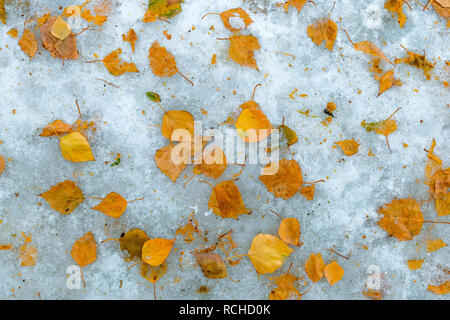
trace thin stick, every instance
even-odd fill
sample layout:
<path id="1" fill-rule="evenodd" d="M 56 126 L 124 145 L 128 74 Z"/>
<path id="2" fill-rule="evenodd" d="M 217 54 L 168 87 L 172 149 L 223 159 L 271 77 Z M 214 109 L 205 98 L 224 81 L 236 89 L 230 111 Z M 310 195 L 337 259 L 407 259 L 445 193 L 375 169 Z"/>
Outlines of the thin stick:
<path id="1" fill-rule="evenodd" d="M 351 39 L 350 38 L 348 33 L 345 29 L 341 29 L 346 33 L 348 39 L 353 46 L 355 46 Z"/>
<path id="2" fill-rule="evenodd" d="M 313 182 L 303 182 L 303 184 L 313 184 L 321 182 L 325 182 L 325 180 L 321 179 L 322 180 L 318 180 Z"/>
<path id="3" fill-rule="evenodd" d="M 412 11 L 412 8 L 407 0 L 405 0 L 405 2 L 411 11 Z"/>
<path id="4" fill-rule="evenodd" d="M 230 38 L 215 38 L 218 40 L 230 40 Z"/>
<path id="5" fill-rule="evenodd" d="M 76 98 L 76 103 L 79 114 L 79 119 L 81 119 L 82 118 L 80 106 L 79 108 L 78 100 Z"/>
<path id="6" fill-rule="evenodd" d="M 89 61 L 84 62 L 86 63 L 100 62 L 103 62 L 103 60 L 93 60 Z"/>
<path id="7" fill-rule="evenodd" d="M 142 263 L 142 261 L 139 261 L 130 266 L 127 270 L 128 271 L 132 268 L 138 264 Z"/>
<path id="8" fill-rule="evenodd" d="M 146 196 L 136 199 L 128 201 L 126 202 L 129 203 L 137 201 L 140 201 L 146 198 L 144 197 Z"/>
<path id="9" fill-rule="evenodd" d="M 228 279 L 234 282 L 234 283 L 238 283 L 241 281 L 239 280 L 233 280 L 231 277 L 227 276 L 227 280 Z"/>
<path id="10" fill-rule="evenodd" d="M 415 0 L 415 4 L 416 3 L 421 6 L 421 7 L 425 9 L 425 6 L 416 0 Z"/>
<path id="11" fill-rule="evenodd" d="M 193 86 L 194 86 L 194 83 L 190 80 L 178 70 L 176 71 L 187 81 Z"/>
<path id="12" fill-rule="evenodd" d="M 434 223 L 432 224 L 436 223 L 445 224 L 450 224 L 450 222 L 436 221 L 428 221 L 424 220 L 421 222 L 428 223 Z"/>
<path id="13" fill-rule="evenodd" d="M 393 113 L 385 120 L 383 121 L 387 121 L 391 118 L 401 109 L 403 108 L 401 107 L 397 108 L 394 112 L 395 113 Z"/>
<path id="14" fill-rule="evenodd" d="M 226 258 L 225 260 L 227 261 L 231 259 L 238 258 L 242 257 L 249 256 L 249 254 L 241 254 L 243 255 L 238 255 Z"/>
<path id="15" fill-rule="evenodd" d="M 388 136 L 387 135 L 385 136 L 388 148 L 389 152 L 392 153 L 391 148 L 390 150 L 390 145 L 388 140 Z"/>
<path id="16" fill-rule="evenodd" d="M 106 239 L 100 242 L 100 243 L 104 243 L 110 241 L 121 241 L 119 239 L 111 238 L 107 239 Z"/>
<path id="17" fill-rule="evenodd" d="M 204 180 L 199 180 L 199 182 L 205 183 L 212 187 L 213 189 L 214 187 L 214 186 L 208 182 Z"/>
<path id="18" fill-rule="evenodd" d="M 73 35 L 76 37 L 86 31 L 89 30 L 89 26 L 87 27 L 83 29 L 81 29 L 83 30 L 78 33 Z"/>
<path id="19" fill-rule="evenodd" d="M 339 253 L 332 249 L 328 249 L 339 256 L 348 260 L 350 259 L 350 258 Z"/>
<path id="20" fill-rule="evenodd" d="M 83 271 L 81 267 L 80 270 L 80 271 L 82 282 L 83 282 L 83 286 L 86 287 L 86 283 L 85 283 L 83 275 Z"/>
<path id="21" fill-rule="evenodd" d="M 423 10 L 429 9 L 428 8 L 430 4 L 431 4 L 433 0 L 428 0 L 428 1 L 425 6 Z"/>
<path id="22" fill-rule="evenodd" d="M 103 79 L 97 78 L 94 79 L 105 82 L 107 84 L 112 86 L 116 88 L 120 88 L 120 87 Z"/>
<path id="23" fill-rule="evenodd" d="M 253 101 L 255 95 L 256 89 L 257 88 L 260 86 L 262 86 L 262 84 L 260 83 L 258 84 L 254 87 L 254 88 L 252 96 L 252 99 L 251 100 Z"/>
<path id="24" fill-rule="evenodd" d="M 186 184 L 191 180 L 192 180 L 195 175 L 194 173 L 188 180 L 187 179 L 183 185 L 183 188 L 185 188 Z"/>
<path id="25" fill-rule="evenodd" d="M 104 200 L 104 198 L 96 197 L 90 197 L 88 198 L 99 200 Z"/>
<path id="26" fill-rule="evenodd" d="M 154 283 L 153 281 L 153 286 L 154 296 L 154 300 L 157 300 L 156 295 L 155 281 Z"/>
<path id="27" fill-rule="evenodd" d="M 273 210 L 270 211 L 275 214 L 277 216 L 282 220 L 283 220 L 280 214 Z"/>

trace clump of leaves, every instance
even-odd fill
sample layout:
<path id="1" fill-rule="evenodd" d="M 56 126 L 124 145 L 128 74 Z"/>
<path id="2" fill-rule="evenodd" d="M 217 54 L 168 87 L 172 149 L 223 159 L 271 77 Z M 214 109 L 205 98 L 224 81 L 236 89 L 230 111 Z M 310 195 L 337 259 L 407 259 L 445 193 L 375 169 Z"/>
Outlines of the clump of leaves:
<path id="1" fill-rule="evenodd" d="M 378 225 L 391 235 L 395 237 L 400 241 L 406 241 L 411 240 L 420 233 L 424 220 L 419 203 L 413 199 L 396 199 L 389 203 L 378 209 L 379 213 L 384 216 L 379 220 Z"/>
<path id="2" fill-rule="evenodd" d="M 144 23 L 153 22 L 160 20 L 165 21 L 164 18 L 170 18 L 180 13 L 182 9 L 181 8 L 181 4 L 182 0 L 149 0 L 148 7 L 145 13 L 143 20 Z"/>
<path id="3" fill-rule="evenodd" d="M 217 254 L 211 253 L 193 253 L 193 254 L 203 273 L 206 278 L 213 279 L 222 279 L 228 277 L 227 269 L 225 263 L 221 257 Z"/>
<path id="4" fill-rule="evenodd" d="M 338 30 L 337 25 L 335 22 L 327 18 L 323 18 L 318 20 L 317 20 L 312 24 L 307 27 L 307 34 L 316 45 L 320 46 L 324 40 L 325 42 L 325 46 L 328 50 L 332 51 L 333 49 Z"/>
<path id="5" fill-rule="evenodd" d="M 127 204 L 135 201 L 143 200 L 144 198 L 137 199 L 128 201 L 119 194 L 114 192 L 110 192 L 105 198 L 101 198 L 91 197 L 93 199 L 103 200 L 96 206 L 91 208 L 91 209 L 100 211 L 106 215 L 116 219 L 120 218 L 127 208 Z"/>
<path id="6" fill-rule="evenodd" d="M 371 132 L 373 131 L 378 134 L 383 135 L 385 136 L 387 145 L 390 152 L 391 152 L 390 146 L 389 144 L 388 137 L 389 135 L 397 130 L 397 123 L 395 119 L 391 119 L 401 108 L 400 106 L 399 108 L 395 110 L 393 114 L 390 115 L 387 119 L 377 122 L 366 123 L 365 119 L 361 122 L 361 126 L 365 128 L 367 132 Z"/>
<path id="7" fill-rule="evenodd" d="M 49 204 L 51 208 L 59 212 L 64 215 L 70 213 L 80 204 L 85 200 L 84 196 L 81 190 L 74 182 L 69 180 L 65 180 L 52 187 L 47 191 L 38 195 L 46 200 Z"/>
<path id="8" fill-rule="evenodd" d="M 269 278 L 270 282 L 268 283 L 274 283 L 277 287 L 272 290 L 269 295 L 269 300 L 285 300 L 290 298 L 295 297 L 300 300 L 302 296 L 306 294 L 306 292 L 302 294 L 296 289 L 295 282 L 301 279 L 290 273 L 290 270 L 292 266 L 292 262 L 287 272 L 278 277 L 273 277 Z"/>
<path id="9" fill-rule="evenodd" d="M 96 242 L 94 236 L 92 232 L 89 232 L 75 242 L 72 248 L 71 252 L 71 256 L 80 267 L 81 269 L 81 277 L 85 288 L 86 285 L 83 276 L 83 268 L 88 265 L 92 263 L 97 259 L 96 248 Z"/>
<path id="10" fill-rule="evenodd" d="M 241 139 L 248 143 L 253 143 L 261 141 L 267 138 L 271 134 L 273 127 L 266 116 L 261 110 L 259 105 L 254 101 L 255 90 L 260 84 L 255 86 L 251 100 L 244 103 L 240 106 L 241 112 L 235 122 L 235 126 L 238 134 Z"/>
<path id="11" fill-rule="evenodd" d="M 203 16 L 202 19 L 209 15 L 219 15 L 226 29 L 234 33 L 235 33 L 247 28 L 251 24 L 254 22 L 247 13 L 246 11 L 241 8 L 230 9 L 225 11 L 221 13 L 208 13 Z"/>
<path id="12" fill-rule="evenodd" d="M 421 55 L 413 52 L 409 50 L 402 46 L 402 48 L 406 50 L 407 56 L 407 57 L 401 59 L 397 59 L 395 60 L 395 64 L 404 63 L 422 70 L 427 80 L 431 80 L 431 76 L 430 74 L 436 64 L 437 63 L 432 63 L 426 59 L 426 58 L 425 54 Z"/>
<path id="13" fill-rule="evenodd" d="M 154 41 L 152 45 L 149 50 L 149 59 L 151 68 L 153 73 L 157 76 L 162 77 L 169 77 L 177 73 L 179 74 L 187 81 L 192 85 L 194 85 L 192 81 L 185 76 L 178 70 L 175 58 L 172 54 L 168 52 L 166 48 L 160 46 L 158 41 Z"/>
<path id="14" fill-rule="evenodd" d="M 401 28 L 403 28 L 406 21 L 406 17 L 404 13 L 402 8 L 403 4 L 403 0 L 387 0 L 385 3 L 384 7 L 393 14 L 397 14 L 398 22 Z"/>
<path id="15" fill-rule="evenodd" d="M 78 54 L 77 47 L 76 35 L 70 32 L 70 34 L 61 40 L 53 34 L 61 35 L 61 32 L 55 33 L 55 28 L 53 28 L 59 17 L 50 17 L 46 22 L 41 28 L 41 38 L 44 48 L 48 50 L 51 54 L 53 58 L 59 58 L 63 60 L 77 60 L 79 56 Z M 57 28 L 63 28 L 62 26 Z"/>
<path id="16" fill-rule="evenodd" d="M 286 259 L 293 251 L 290 247 L 286 245 L 284 241 L 275 236 L 268 234 L 258 234 L 253 240 L 250 248 L 248 252 L 248 256 L 256 271 L 261 274 L 272 273 L 281 267 Z"/>

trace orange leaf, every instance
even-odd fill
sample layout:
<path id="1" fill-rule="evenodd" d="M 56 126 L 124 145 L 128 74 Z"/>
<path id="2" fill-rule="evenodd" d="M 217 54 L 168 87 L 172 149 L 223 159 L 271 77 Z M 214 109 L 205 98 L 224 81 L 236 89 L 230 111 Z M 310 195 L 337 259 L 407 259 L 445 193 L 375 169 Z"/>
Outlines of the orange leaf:
<path id="1" fill-rule="evenodd" d="M 323 261 L 322 257 L 320 253 L 316 253 L 318 254 L 311 254 L 305 264 L 305 270 L 309 278 L 314 282 L 316 282 L 323 278 L 325 265 Z"/>
<path id="2" fill-rule="evenodd" d="M 96 244 L 94 236 L 92 232 L 89 232 L 75 242 L 72 248 L 71 253 L 72 257 L 78 265 L 82 268 L 92 263 L 96 260 L 97 256 L 96 251 Z"/>
<path id="3" fill-rule="evenodd" d="M 324 40 L 325 42 L 325 47 L 331 51 L 333 50 L 335 40 L 337 35 L 337 30 L 338 32 L 337 26 L 335 22 L 331 20 L 326 18 L 321 19 L 317 20 L 312 24 L 307 27 L 307 31 L 308 35 L 311 39 L 317 46 L 321 45 Z"/>
<path id="4" fill-rule="evenodd" d="M 450 193 L 448 192 L 443 195 L 437 198 L 435 204 L 436 202 L 436 209 L 438 216 L 445 216 L 450 214 Z M 0 175 L 1 173 L 1 164 L 0 166 Z"/>
<path id="5" fill-rule="evenodd" d="M 165 262 L 160 265 L 155 267 L 150 265 L 146 263 L 141 263 L 140 270 L 140 272 L 141 276 L 150 282 L 154 284 L 163 276 L 164 276 L 167 271 L 167 262 Z"/>
<path id="6" fill-rule="evenodd" d="M 254 51 L 261 49 L 257 38 L 253 36 L 249 35 L 233 35 L 228 39 L 230 40 L 229 55 L 231 59 L 240 65 L 256 69 L 258 70 L 257 64 L 254 55 Z"/>
<path id="7" fill-rule="evenodd" d="M 403 0 L 386 0 L 384 7 L 389 11 L 394 14 L 394 13 L 397 14 L 398 22 L 401 28 L 403 28 L 406 21 L 406 17 L 402 9 L 403 4 Z"/>
<path id="8" fill-rule="evenodd" d="M 69 132 L 72 127 L 72 126 L 66 123 L 61 120 L 55 120 L 55 121 L 47 125 L 42 131 L 40 135 L 42 137 L 48 137 L 56 135 L 61 135 L 66 133 Z"/>
<path id="9" fill-rule="evenodd" d="M 428 290 L 437 295 L 446 294 L 450 293 L 450 281 L 447 281 L 438 286 L 430 285 L 428 285 Z"/>
<path id="10" fill-rule="evenodd" d="M 25 29 L 22 37 L 19 41 L 19 45 L 24 53 L 25 53 L 31 58 L 33 58 L 37 51 L 38 47 L 38 45 L 35 36 L 29 29 Z"/>
<path id="11" fill-rule="evenodd" d="M 0 154 L 0 176 L 1 176 L 5 168 L 5 161 L 4 157 Z"/>
<path id="12" fill-rule="evenodd" d="M 289 247 L 281 240 L 277 237 L 269 234 L 258 234 L 253 240 L 250 248 L 248 254 L 249 258 L 253 265 L 256 271 L 261 274 L 270 273 L 274 272 L 282 266 L 285 260 L 293 251 L 290 247 Z"/>
<path id="13" fill-rule="evenodd" d="M 353 44 L 355 49 L 359 51 L 361 51 L 374 57 L 377 58 L 381 59 L 388 63 L 392 63 L 391 62 L 386 56 L 376 45 L 369 41 L 364 41 Z"/>
<path id="14" fill-rule="evenodd" d="M 193 170 L 194 174 L 198 175 L 202 174 L 206 176 L 214 179 L 218 179 L 223 173 L 227 167 L 227 160 L 225 155 L 221 148 L 215 145 L 209 150 L 204 150 L 202 157 L 202 164 L 195 164 L 194 168 Z"/>
<path id="15" fill-rule="evenodd" d="M 33 246 L 28 244 L 25 244 L 20 247 L 19 252 L 19 258 L 21 262 L 21 266 L 34 266 L 36 263 L 37 258 L 38 254 L 38 250 L 37 248 Z"/>
<path id="16" fill-rule="evenodd" d="M 384 92 L 391 88 L 393 86 L 401 86 L 402 82 L 399 80 L 395 79 L 393 70 L 390 70 L 386 72 L 380 77 L 376 76 L 376 80 L 379 81 L 379 91 L 378 96 L 379 96 Z"/>
<path id="17" fill-rule="evenodd" d="M 142 249 L 145 242 L 149 240 L 149 238 L 145 232 L 139 229 L 132 229 L 124 234 L 119 238 L 120 246 L 121 251 L 127 251 L 128 255 L 125 257 L 125 261 L 137 260 L 142 258 Z"/>
<path id="18" fill-rule="evenodd" d="M 288 8 L 291 6 L 295 7 L 297 9 L 298 13 L 300 13 L 303 7 L 307 1 L 308 0 L 289 0 L 285 3 L 284 7 L 286 12 L 288 12 Z"/>
<path id="19" fill-rule="evenodd" d="M 314 199 L 315 187 L 314 183 L 313 185 L 307 186 L 302 187 L 300 190 L 300 194 L 306 198 L 309 201 Z"/>
<path id="20" fill-rule="evenodd" d="M 406 50 L 407 52 L 407 57 L 401 59 L 397 59 L 395 60 L 395 64 L 404 63 L 422 70 L 427 80 L 431 80 L 431 76 L 430 74 L 434 67 L 436 63 L 432 63 L 426 59 L 425 55 L 421 55 L 408 50 Z"/>
<path id="21" fill-rule="evenodd" d="M 281 159 L 278 163 L 271 163 L 266 166 L 263 170 L 274 166 L 279 168 L 278 169 L 275 174 L 264 174 L 259 177 L 259 180 L 262 181 L 268 190 L 268 191 L 273 193 L 275 197 L 281 197 L 286 200 L 290 198 L 296 194 L 301 187 L 303 183 L 303 179 L 301 170 L 299 164 L 294 160 Z"/>
<path id="22" fill-rule="evenodd" d="M 172 135 L 175 130 L 183 129 L 188 131 L 192 137 L 194 134 L 194 119 L 191 113 L 183 110 L 173 110 L 165 112 L 162 123 L 161 128 L 162 135 L 166 138 L 172 141 L 180 141 L 176 138 L 172 139 Z"/>
<path id="23" fill-rule="evenodd" d="M 174 244 L 175 240 L 167 239 L 156 238 L 152 239 L 146 241 L 143 246 L 142 251 L 142 260 L 146 263 L 152 266 L 156 267 L 162 264 L 166 260 L 170 253 Z"/>
<path id="24" fill-rule="evenodd" d="M 72 212 L 76 207 L 84 201 L 84 196 L 82 192 L 78 186 L 73 182 L 69 180 L 64 181 L 59 183 L 55 186 L 53 186 L 47 191 L 38 195 L 45 199 L 49 203 L 50 207 L 62 214 L 68 214 Z"/>
<path id="25" fill-rule="evenodd" d="M 359 143 L 357 142 L 353 139 L 347 139 L 349 140 L 344 140 L 335 142 L 335 144 L 339 145 L 345 155 L 349 156 L 353 155 L 357 153 L 359 149 Z"/>
<path id="26" fill-rule="evenodd" d="M 102 60 L 104 65 L 107 69 L 112 75 L 117 76 L 121 75 L 127 72 L 140 72 L 137 68 L 134 63 L 130 63 L 124 62 L 119 58 L 119 56 L 122 52 L 122 48 L 119 48 L 109 54 Z"/>
<path id="27" fill-rule="evenodd" d="M 130 29 L 128 32 L 128 33 L 122 35 L 122 37 L 123 41 L 128 42 L 130 43 L 133 53 L 135 52 L 135 44 L 138 39 L 137 35 L 134 30 L 135 29 Z"/>
<path id="28" fill-rule="evenodd" d="M 53 26 L 57 19 L 57 17 L 50 17 L 41 28 L 41 38 L 44 48 L 48 50 L 51 54 L 54 59 L 56 57 L 65 60 L 69 59 L 74 60 L 78 59 L 78 54 L 77 47 L 76 36 L 72 33 L 63 40 L 61 40 L 52 35 L 52 30 Z"/>
<path id="29" fill-rule="evenodd" d="M 407 265 L 408 263 L 408 268 L 411 270 L 416 270 L 420 269 L 424 261 L 424 259 L 420 260 L 421 259 L 418 259 L 414 260 L 408 260 Z"/>
<path id="30" fill-rule="evenodd" d="M 300 235 L 301 234 L 300 229 L 300 224 L 297 218 L 286 218 L 281 221 L 278 232 L 280 238 L 285 242 L 292 245 L 297 246 L 299 245 Z"/>
<path id="31" fill-rule="evenodd" d="M 113 218 L 117 219 L 125 212 L 128 203 L 126 199 L 119 194 L 114 192 L 111 192 L 96 206 L 91 209 L 97 210 Z"/>
<path id="32" fill-rule="evenodd" d="M 213 279 L 222 279 L 228 277 L 227 270 L 226 266 L 223 260 L 219 255 L 211 253 L 196 253 L 192 254 L 195 256 L 197 262 L 200 266 L 203 273 L 206 278 Z"/>
<path id="33" fill-rule="evenodd" d="M 332 261 L 331 263 L 324 267 L 324 274 L 329 284 L 332 286 L 336 283 L 341 280 L 344 274 L 344 271 L 336 261 Z"/>
<path id="34" fill-rule="evenodd" d="M 424 219 L 418 202 L 413 199 L 394 199 L 391 203 L 379 208 L 379 213 L 383 215 L 383 216 L 377 224 L 382 228 L 390 235 L 394 236 L 400 241 L 412 240 L 413 237 L 420 233 Z"/>
<path id="35" fill-rule="evenodd" d="M 224 218 L 231 218 L 238 219 L 238 216 L 242 214 L 252 214 L 245 206 L 240 192 L 237 186 L 232 180 L 227 180 L 229 181 L 224 181 L 216 185 L 212 190 L 208 204 L 208 208 L 212 210 L 215 214 Z"/>
<path id="36" fill-rule="evenodd" d="M 437 239 L 435 240 L 427 240 L 427 252 L 433 252 L 438 250 L 442 248 L 447 246 L 447 244 L 441 239 Z"/>
<path id="37" fill-rule="evenodd" d="M 158 168 L 168 177 L 174 182 L 176 181 L 179 176 L 186 166 L 186 162 L 182 161 L 178 164 L 177 164 L 172 161 L 172 152 L 175 146 L 170 144 L 156 151 L 155 158 L 154 158 Z"/>

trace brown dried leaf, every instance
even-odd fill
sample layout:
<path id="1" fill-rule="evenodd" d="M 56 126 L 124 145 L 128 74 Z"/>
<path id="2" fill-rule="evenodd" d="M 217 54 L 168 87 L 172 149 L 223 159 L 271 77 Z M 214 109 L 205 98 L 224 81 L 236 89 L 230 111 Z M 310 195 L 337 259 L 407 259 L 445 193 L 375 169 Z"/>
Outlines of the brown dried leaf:
<path id="1" fill-rule="evenodd" d="M 79 55 L 78 54 L 77 47 L 76 36 L 72 33 L 67 37 L 63 40 L 61 40 L 53 36 L 51 32 L 53 25 L 58 17 L 50 17 L 46 22 L 41 28 L 41 38 L 44 48 L 48 50 L 51 54 L 54 59 L 56 57 L 65 60 L 69 59 L 74 60 L 78 59 Z"/>
<path id="2" fill-rule="evenodd" d="M 222 279 L 228 277 L 227 270 L 226 266 L 223 260 L 219 255 L 212 253 L 196 253 L 192 254 L 195 256 L 197 262 L 200 266 L 203 273 L 206 278 L 213 279 Z"/>
<path id="3" fill-rule="evenodd" d="M 62 214 L 68 214 L 72 212 L 76 207 L 84 201 L 84 196 L 80 188 L 73 182 L 69 180 L 64 181 L 59 183 L 55 186 L 53 186 L 47 191 L 38 195 L 45 199 L 49 203 L 50 207 Z"/>
<path id="4" fill-rule="evenodd" d="M 314 282 L 316 282 L 323 278 L 325 265 L 323 261 L 322 257 L 320 253 L 316 253 L 316 254 L 312 253 L 308 259 L 305 264 L 305 270 L 309 278 Z"/>
<path id="5" fill-rule="evenodd" d="M 242 214 L 252 214 L 245 206 L 240 192 L 238 188 L 235 183 L 231 180 L 227 180 L 220 183 L 215 186 L 212 191 L 210 197 L 208 204 L 208 208 L 212 210 L 215 214 L 224 218 L 231 218 L 238 219 L 238 216 Z"/>
<path id="6" fill-rule="evenodd" d="M 290 198 L 296 194 L 299 190 L 303 184 L 303 179 L 301 170 L 299 164 L 294 160 L 281 159 L 278 163 L 271 163 L 266 166 L 263 170 L 271 170 L 268 168 L 277 167 L 278 165 L 278 170 L 273 174 L 263 174 L 258 178 L 265 185 L 269 192 L 273 193 L 275 197 L 281 197 L 286 200 Z"/>

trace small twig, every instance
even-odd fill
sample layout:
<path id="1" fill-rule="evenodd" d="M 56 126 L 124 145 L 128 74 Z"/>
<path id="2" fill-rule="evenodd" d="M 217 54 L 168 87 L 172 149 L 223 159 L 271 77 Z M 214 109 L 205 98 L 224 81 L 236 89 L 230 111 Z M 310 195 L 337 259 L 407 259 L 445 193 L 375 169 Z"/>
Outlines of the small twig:
<path id="1" fill-rule="evenodd" d="M 333 249 L 328 249 L 339 256 L 348 260 L 350 259 L 350 258 L 341 254 L 337 252 Z"/>
<path id="2" fill-rule="evenodd" d="M 96 80 L 103 81 L 103 82 L 116 88 L 120 88 L 120 87 L 103 79 L 97 78 L 95 78 Z"/>

